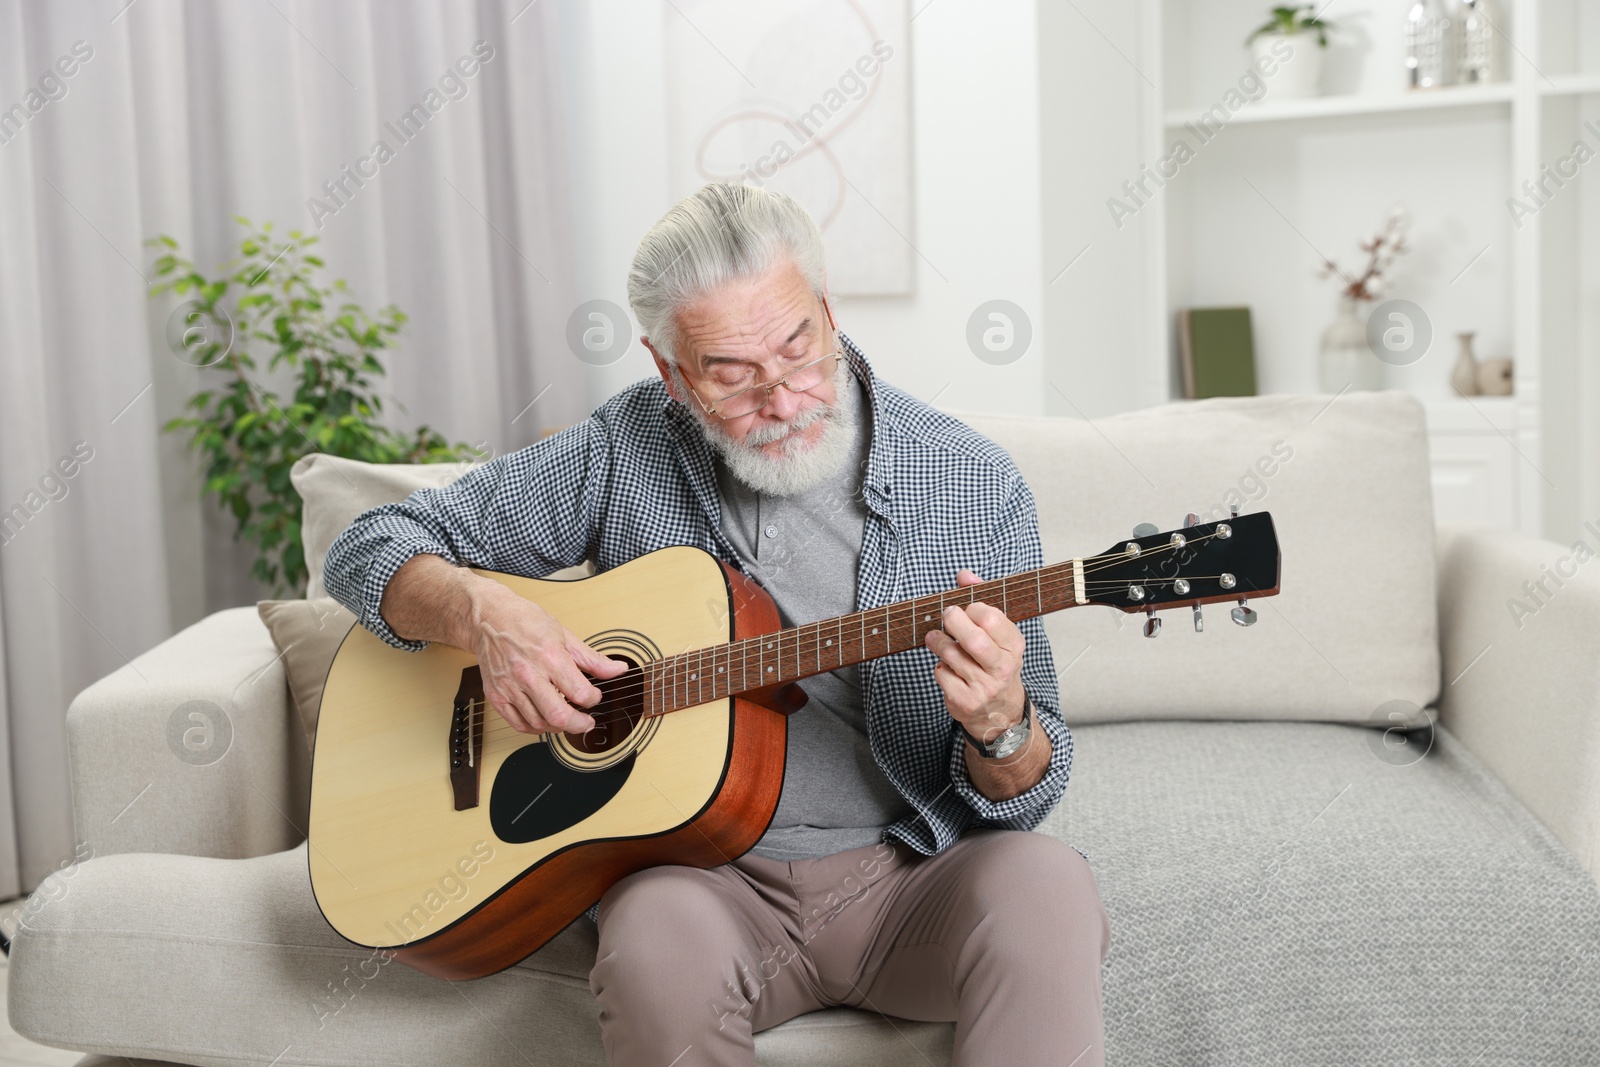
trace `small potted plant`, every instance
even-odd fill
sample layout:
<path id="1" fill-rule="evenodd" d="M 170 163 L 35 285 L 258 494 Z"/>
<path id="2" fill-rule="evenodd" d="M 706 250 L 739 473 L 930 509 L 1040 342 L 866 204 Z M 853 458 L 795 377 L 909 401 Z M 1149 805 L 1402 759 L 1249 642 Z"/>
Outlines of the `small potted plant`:
<path id="1" fill-rule="evenodd" d="M 1318 17 L 1313 3 L 1290 6 L 1276 6 L 1271 9 L 1270 18 L 1247 37 L 1245 43 L 1252 51 L 1252 57 L 1257 63 L 1276 62 L 1278 70 L 1269 77 L 1270 92 L 1282 97 L 1304 97 L 1318 95 L 1324 52 L 1332 24 Z"/>
<path id="2" fill-rule="evenodd" d="M 295 461 L 312 451 L 377 463 L 430 463 L 482 459 L 481 453 L 462 442 L 453 443 L 425 425 L 407 433 L 387 427 L 375 379 L 386 372 L 381 360 L 396 343 L 407 316 L 391 304 L 372 315 L 349 298 L 344 281 L 322 282 L 323 260 L 310 248 L 320 239 L 293 230 L 283 240 L 268 221 L 258 228 L 245 218 L 235 217 L 246 232 L 240 244 L 241 256 L 210 276 L 202 273 L 169 236 L 145 242 L 159 249 L 152 296 L 169 291 L 187 299 L 169 317 L 168 340 L 177 356 L 197 367 L 203 388 L 186 402 L 194 416 L 169 419 L 163 430 L 188 432 L 190 445 L 205 459 L 202 494 L 214 495 L 236 519 L 235 539 L 248 541 L 257 549 L 251 575 L 277 592 L 303 596 L 308 576 L 301 540 L 302 502 L 288 475 Z M 268 386 L 268 376 L 293 387 L 292 395 L 282 395 Z"/>

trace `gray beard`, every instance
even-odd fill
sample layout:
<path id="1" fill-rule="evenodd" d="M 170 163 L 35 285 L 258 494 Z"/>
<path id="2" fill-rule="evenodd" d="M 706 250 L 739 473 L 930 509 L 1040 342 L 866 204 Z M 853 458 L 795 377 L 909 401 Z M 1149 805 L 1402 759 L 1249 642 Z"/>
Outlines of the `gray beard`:
<path id="1" fill-rule="evenodd" d="M 840 470 L 850 457 L 860 416 L 855 384 L 846 361 L 838 361 L 834 376 L 835 404 L 816 405 L 784 423 L 773 423 L 753 428 L 742 443 L 731 437 L 715 416 L 708 415 L 695 404 L 687 405 L 706 437 L 734 477 L 752 489 L 771 496 L 787 497 L 812 489 Z M 820 419 L 828 423 L 817 443 L 809 449 L 799 440 L 784 443 L 781 456 L 773 457 L 762 452 L 759 446 L 775 441 Z M 671 368 L 675 383 L 684 395 L 690 394 L 678 368 Z"/>

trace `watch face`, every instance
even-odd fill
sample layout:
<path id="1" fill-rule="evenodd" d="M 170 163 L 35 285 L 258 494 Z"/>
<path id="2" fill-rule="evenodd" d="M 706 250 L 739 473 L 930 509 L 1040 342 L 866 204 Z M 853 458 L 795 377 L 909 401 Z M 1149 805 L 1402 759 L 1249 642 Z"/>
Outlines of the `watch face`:
<path id="1" fill-rule="evenodd" d="M 1026 726 L 1020 724 L 1009 728 L 1000 735 L 988 750 L 988 754 L 993 758 L 998 758 L 1009 754 L 1019 748 L 1029 735 Z"/>

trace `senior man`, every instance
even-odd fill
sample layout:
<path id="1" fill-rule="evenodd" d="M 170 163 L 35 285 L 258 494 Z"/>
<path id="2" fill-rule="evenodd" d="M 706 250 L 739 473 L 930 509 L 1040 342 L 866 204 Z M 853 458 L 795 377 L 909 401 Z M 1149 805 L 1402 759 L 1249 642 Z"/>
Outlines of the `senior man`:
<path id="1" fill-rule="evenodd" d="M 410 650 L 441 640 L 478 656 L 489 702 L 521 732 L 587 730 L 599 680 L 623 671 L 545 612 L 467 566 L 538 577 L 589 559 L 602 571 L 665 545 L 694 544 L 740 568 L 770 592 L 787 627 L 1042 566 L 1033 495 L 1006 452 L 974 431 L 876 377 L 860 350 L 838 330 L 826 293 L 821 234 L 792 198 L 754 187 L 712 183 L 673 207 L 643 238 L 629 276 L 629 298 L 660 376 L 623 389 L 580 423 L 474 470 L 455 484 L 366 512 L 330 548 L 325 584 L 385 642 Z M 598 923 L 599 953 L 591 974 L 606 1054 L 613 1065 L 754 1064 L 753 1033 L 822 1007 L 842 1004 L 909 1019 L 955 1021 L 955 1064 L 1103 1064 L 1100 965 L 1110 945 L 1110 925 L 1084 854 L 1045 834 L 1030 833 L 1063 796 L 1073 743 L 1061 716 L 1053 660 L 1038 617 L 1017 624 L 982 602 L 947 608 L 920 648 L 806 679 L 807 706 L 789 718 L 786 777 L 772 824 L 750 852 L 718 867 L 654 866 L 618 881 L 588 913 Z"/>

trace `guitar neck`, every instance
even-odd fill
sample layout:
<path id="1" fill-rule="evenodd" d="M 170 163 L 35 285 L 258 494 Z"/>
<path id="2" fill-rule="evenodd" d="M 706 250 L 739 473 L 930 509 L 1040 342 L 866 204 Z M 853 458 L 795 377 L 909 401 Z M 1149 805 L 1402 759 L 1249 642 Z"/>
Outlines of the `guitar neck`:
<path id="1" fill-rule="evenodd" d="M 948 606 L 967 606 L 981 601 L 997 607 L 1011 620 L 1018 621 L 1089 602 L 1085 594 L 1082 561 L 1076 559 L 998 579 L 823 620 L 730 643 L 691 650 L 648 663 L 644 668 L 647 694 L 646 717 L 791 682 L 843 667 L 924 646 L 924 634 L 941 626 L 942 612 Z"/>

